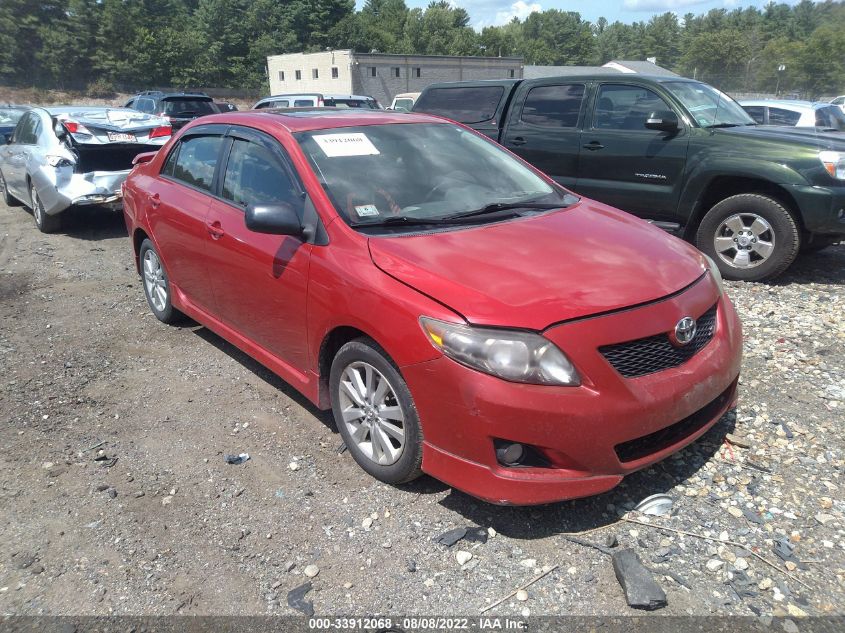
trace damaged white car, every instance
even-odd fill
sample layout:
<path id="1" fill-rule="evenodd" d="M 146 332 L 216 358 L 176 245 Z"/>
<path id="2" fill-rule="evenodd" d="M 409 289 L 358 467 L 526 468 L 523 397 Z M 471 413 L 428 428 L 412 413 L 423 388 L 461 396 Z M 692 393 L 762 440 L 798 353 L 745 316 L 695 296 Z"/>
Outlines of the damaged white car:
<path id="1" fill-rule="evenodd" d="M 0 148 L 0 195 L 8 206 L 20 201 L 32 210 L 36 225 L 44 233 L 56 231 L 61 223 L 61 213 L 73 205 L 108 205 L 119 209 L 121 205 L 121 186 L 132 167 L 133 161 L 138 154 L 156 150 L 168 141 L 173 130 L 165 119 L 126 108 L 63 106 L 30 109 L 19 121 L 13 133 Z"/>

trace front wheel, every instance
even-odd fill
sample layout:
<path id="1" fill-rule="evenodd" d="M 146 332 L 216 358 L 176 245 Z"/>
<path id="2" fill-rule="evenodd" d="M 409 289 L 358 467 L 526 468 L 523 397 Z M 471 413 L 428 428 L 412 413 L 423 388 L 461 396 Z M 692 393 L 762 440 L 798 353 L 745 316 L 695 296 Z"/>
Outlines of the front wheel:
<path id="1" fill-rule="evenodd" d="M 801 242 L 798 226 L 790 212 L 776 199 L 762 194 L 739 194 L 724 199 L 709 210 L 700 223 L 696 236 L 696 246 L 716 262 L 723 277 L 733 280 L 758 281 L 775 277 L 785 271 L 798 254 Z"/>
<path id="2" fill-rule="evenodd" d="M 349 342 L 342 346 L 333 360 L 330 373 L 330 388 L 333 413 L 339 431 L 353 458 L 364 470 L 377 479 L 386 483 L 397 484 L 413 480 L 421 474 L 422 448 L 422 435 L 418 415 L 407 385 L 395 366 L 383 350 L 373 340 L 361 338 Z"/>
<path id="3" fill-rule="evenodd" d="M 59 230 L 61 223 L 61 216 L 57 215 L 48 215 L 45 210 L 34 185 L 32 185 L 30 191 L 31 208 L 36 226 L 42 233 L 53 233 Z"/>

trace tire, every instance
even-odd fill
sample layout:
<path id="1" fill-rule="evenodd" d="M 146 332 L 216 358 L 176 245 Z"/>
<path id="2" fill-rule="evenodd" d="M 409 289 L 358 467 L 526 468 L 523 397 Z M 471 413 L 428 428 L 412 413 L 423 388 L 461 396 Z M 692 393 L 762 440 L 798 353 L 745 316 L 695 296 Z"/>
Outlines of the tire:
<path id="1" fill-rule="evenodd" d="M 372 339 L 360 338 L 342 345 L 332 362 L 329 383 L 333 413 L 337 427 L 350 453 L 362 469 L 380 481 L 391 484 L 399 484 L 411 481 L 421 475 L 422 447 L 422 434 L 418 414 L 408 387 L 397 368 L 384 351 Z M 356 382 L 352 374 L 357 374 L 364 391 L 351 386 Z M 401 438 L 396 429 L 401 430 Z"/>
<path id="2" fill-rule="evenodd" d="M 766 195 L 749 193 L 731 196 L 716 204 L 706 213 L 697 230 L 695 242 L 697 247 L 716 262 L 723 277 L 733 280 L 756 281 L 773 278 L 785 271 L 797 256 L 801 245 L 800 232 L 796 221 L 788 210 L 777 200 Z"/>
<path id="3" fill-rule="evenodd" d="M 49 215 L 45 212 L 34 185 L 30 186 L 30 206 L 36 226 L 42 233 L 54 233 L 60 229 L 62 220 L 61 215 Z"/>
<path id="4" fill-rule="evenodd" d="M 139 258 L 141 270 L 142 285 L 147 302 L 151 310 L 158 320 L 167 324 L 174 324 L 181 320 L 182 314 L 173 307 L 168 275 L 160 258 L 153 244 L 148 238 L 142 242 L 139 252 Z"/>
<path id="5" fill-rule="evenodd" d="M 11 207 L 16 206 L 20 206 L 20 201 L 13 197 L 8 190 L 6 183 L 5 178 L 0 170 L 0 197 L 7 207 Z"/>

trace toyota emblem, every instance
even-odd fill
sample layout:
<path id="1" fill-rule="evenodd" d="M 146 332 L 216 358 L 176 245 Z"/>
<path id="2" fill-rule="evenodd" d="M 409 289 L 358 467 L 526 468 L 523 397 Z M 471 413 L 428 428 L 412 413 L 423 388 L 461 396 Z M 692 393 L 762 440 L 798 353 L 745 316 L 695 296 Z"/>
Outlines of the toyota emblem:
<path id="1" fill-rule="evenodd" d="M 674 331 L 674 337 L 677 343 L 682 346 L 686 345 L 692 341 L 696 334 L 697 328 L 696 320 L 688 316 L 681 319 L 676 325 Z"/>

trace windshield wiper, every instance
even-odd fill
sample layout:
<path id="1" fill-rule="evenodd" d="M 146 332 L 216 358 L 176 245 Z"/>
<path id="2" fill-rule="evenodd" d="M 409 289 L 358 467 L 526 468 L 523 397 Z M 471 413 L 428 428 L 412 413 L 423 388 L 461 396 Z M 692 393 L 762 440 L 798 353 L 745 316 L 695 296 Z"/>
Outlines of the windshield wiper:
<path id="1" fill-rule="evenodd" d="M 411 216 L 391 216 L 376 222 L 358 222 L 350 223 L 350 226 L 356 228 L 379 227 L 401 225 L 438 225 L 446 223 L 443 219 L 431 218 L 423 218 Z"/>
<path id="2" fill-rule="evenodd" d="M 713 124 L 705 126 L 708 129 L 721 128 L 725 128 L 738 127 L 742 124 L 734 123 L 716 123 L 718 124 Z"/>
<path id="3" fill-rule="evenodd" d="M 442 218 L 444 220 L 454 220 L 495 213 L 500 211 L 520 209 L 542 209 L 546 210 L 562 208 L 568 205 L 564 204 L 537 203 L 529 202 L 516 202 L 514 203 L 492 203 L 475 210 L 448 215 Z"/>

